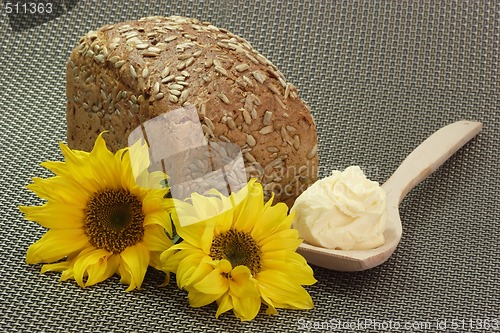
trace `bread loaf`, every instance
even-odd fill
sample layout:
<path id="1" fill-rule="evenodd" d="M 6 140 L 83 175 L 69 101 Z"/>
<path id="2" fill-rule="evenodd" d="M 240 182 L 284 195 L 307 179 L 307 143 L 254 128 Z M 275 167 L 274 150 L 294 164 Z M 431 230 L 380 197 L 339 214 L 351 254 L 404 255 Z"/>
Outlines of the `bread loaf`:
<path id="1" fill-rule="evenodd" d="M 209 142 L 220 141 L 237 143 L 242 151 L 248 177 L 257 177 L 263 185 L 267 196 L 273 191 L 277 200 L 291 205 L 299 194 L 317 179 L 317 139 L 316 126 L 308 107 L 299 97 L 297 90 L 272 63 L 259 53 L 245 40 L 225 30 L 195 19 L 176 17 L 152 17 L 105 26 L 82 37 L 77 47 L 73 50 L 67 63 L 67 140 L 70 148 L 90 151 L 98 133 L 107 130 L 105 138 L 112 152 L 126 146 L 129 133 L 142 123 L 159 115 L 187 105 L 193 105 L 198 112 L 204 133 Z"/>

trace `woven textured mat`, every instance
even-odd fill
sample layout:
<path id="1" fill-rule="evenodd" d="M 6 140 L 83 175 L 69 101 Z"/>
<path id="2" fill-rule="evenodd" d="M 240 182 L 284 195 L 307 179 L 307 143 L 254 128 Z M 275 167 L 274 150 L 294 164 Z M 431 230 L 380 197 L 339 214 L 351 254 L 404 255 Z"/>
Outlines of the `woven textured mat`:
<path id="1" fill-rule="evenodd" d="M 199 332 L 372 331 L 420 330 L 433 332 L 446 327 L 448 331 L 494 331 L 500 325 L 499 162 L 500 150 L 499 135 L 500 89 L 498 85 L 500 18 L 500 1 L 430 1 L 290 1 L 284 2 L 144 1 L 132 4 L 122 1 L 56 1 L 65 4 L 49 17 L 7 16 L 3 6 L 0 21 L 0 105 L 1 144 L 0 291 L 0 331 L 5 332 L 152 332 L 179 331 Z M 44 233 L 42 228 L 23 219 L 16 206 L 40 203 L 25 187 L 33 176 L 49 176 L 38 164 L 46 159 L 61 160 L 57 142 L 65 139 L 65 61 L 81 35 L 104 24 L 151 15 L 184 15 L 206 20 L 244 37 L 281 69 L 311 107 L 319 127 L 320 176 L 326 176 L 332 170 L 358 163 L 370 178 L 383 183 L 408 153 L 437 129 L 457 120 L 466 119 L 482 121 L 485 125 L 482 132 L 407 196 L 400 209 L 404 226 L 402 242 L 388 262 L 379 267 L 360 273 L 341 273 L 313 267 L 318 283 L 308 288 L 316 305 L 312 311 L 281 310 L 279 316 L 260 315 L 252 322 L 242 323 L 231 314 L 214 319 L 215 307 L 190 308 L 185 294 L 172 283 L 164 288 L 157 288 L 163 276 L 154 270 L 148 272 L 142 291 L 126 293 L 116 277 L 92 288 L 82 289 L 73 282 L 58 283 L 59 274 L 39 274 L 40 266 L 25 264 L 26 248 Z"/>

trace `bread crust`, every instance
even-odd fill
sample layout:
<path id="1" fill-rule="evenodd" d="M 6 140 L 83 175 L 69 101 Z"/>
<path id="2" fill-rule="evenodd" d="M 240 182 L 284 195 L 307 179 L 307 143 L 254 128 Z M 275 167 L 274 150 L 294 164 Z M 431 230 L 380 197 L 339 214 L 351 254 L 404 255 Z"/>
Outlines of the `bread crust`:
<path id="1" fill-rule="evenodd" d="M 114 151 L 126 146 L 129 133 L 142 123 L 159 115 L 189 105 L 196 106 L 207 141 L 223 141 L 237 143 L 242 150 L 248 177 L 257 177 L 263 185 L 267 196 L 274 192 L 276 200 L 291 205 L 299 194 L 317 179 L 318 162 L 316 125 L 308 107 L 300 98 L 297 90 L 272 63 L 254 49 L 246 40 L 227 31 L 196 19 L 175 16 L 171 17 L 151 17 L 105 26 L 84 36 L 72 52 L 67 63 L 67 140 L 70 148 L 90 151 L 98 133 L 107 130 L 105 138 L 110 149 Z"/>

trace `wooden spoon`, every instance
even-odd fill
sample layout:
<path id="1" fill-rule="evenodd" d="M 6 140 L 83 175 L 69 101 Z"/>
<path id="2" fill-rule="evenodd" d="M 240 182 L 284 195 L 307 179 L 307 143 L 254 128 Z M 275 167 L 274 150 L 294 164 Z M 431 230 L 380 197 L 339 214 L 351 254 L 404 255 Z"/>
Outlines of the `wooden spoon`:
<path id="1" fill-rule="evenodd" d="M 463 121 L 458 121 L 442 128 L 430 136 L 407 157 L 393 174 L 382 186 L 387 195 L 387 226 L 384 233 L 385 239 L 385 244 L 377 248 L 369 250 L 333 250 L 302 243 L 297 251 L 311 264 L 339 271 L 360 271 L 375 267 L 385 262 L 395 250 L 400 241 L 402 234 L 402 226 L 398 206 L 410 190 L 433 172 L 466 143 L 479 133 L 482 127 L 481 122 Z"/>

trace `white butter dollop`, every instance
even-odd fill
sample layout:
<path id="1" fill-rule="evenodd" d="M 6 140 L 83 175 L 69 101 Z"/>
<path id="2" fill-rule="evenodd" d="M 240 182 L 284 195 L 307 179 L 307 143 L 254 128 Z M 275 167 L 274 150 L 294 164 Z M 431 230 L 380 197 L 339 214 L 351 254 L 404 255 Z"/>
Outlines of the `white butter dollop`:
<path id="1" fill-rule="evenodd" d="M 386 193 L 377 182 L 368 180 L 359 166 L 351 166 L 342 171 L 333 171 L 331 176 L 319 180 L 312 185 L 297 198 L 291 211 L 295 213 L 293 226 L 307 243 L 325 248 L 343 250 L 359 250 L 372 249 L 383 245 L 385 241 L 383 233 L 385 229 L 387 220 L 386 207 Z"/>

